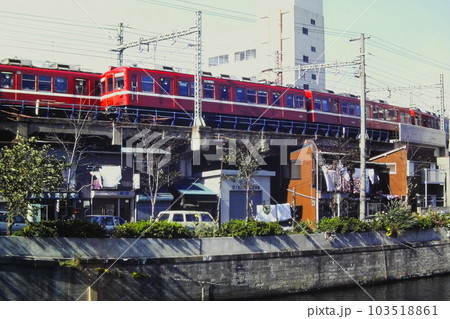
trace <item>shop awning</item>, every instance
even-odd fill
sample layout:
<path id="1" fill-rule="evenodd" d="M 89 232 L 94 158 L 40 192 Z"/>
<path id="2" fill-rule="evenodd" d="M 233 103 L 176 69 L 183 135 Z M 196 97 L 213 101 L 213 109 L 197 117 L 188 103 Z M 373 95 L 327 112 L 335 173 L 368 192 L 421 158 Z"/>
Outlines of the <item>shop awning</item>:
<path id="1" fill-rule="evenodd" d="M 175 185 L 175 187 L 177 191 L 184 195 L 206 196 L 217 196 L 217 194 L 208 188 L 203 185 L 199 183 L 192 183 L 188 181 Z"/>

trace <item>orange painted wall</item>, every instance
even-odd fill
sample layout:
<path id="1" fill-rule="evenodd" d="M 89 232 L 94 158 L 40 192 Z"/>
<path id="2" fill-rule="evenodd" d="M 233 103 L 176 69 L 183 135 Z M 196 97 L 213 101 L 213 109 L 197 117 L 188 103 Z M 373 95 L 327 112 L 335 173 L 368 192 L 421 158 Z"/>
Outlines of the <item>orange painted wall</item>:
<path id="1" fill-rule="evenodd" d="M 314 159 L 312 145 L 290 154 L 290 161 L 297 161 L 300 165 L 295 167 L 300 170 L 300 179 L 291 179 L 289 185 L 289 190 L 293 190 L 295 187 L 295 192 L 315 198 L 316 190 L 313 186 L 315 177 L 314 172 Z M 295 206 L 303 206 L 302 221 L 315 221 L 315 207 L 313 204 L 313 200 L 299 195 L 295 195 Z M 294 201 L 294 196 L 292 192 L 288 192 L 287 202 L 292 204 Z"/>
<path id="2" fill-rule="evenodd" d="M 372 161 L 372 162 L 377 163 L 386 163 L 384 164 L 395 163 L 396 165 L 396 173 L 394 174 L 390 173 L 389 178 L 389 182 L 391 193 L 391 195 L 406 196 L 408 192 L 407 189 L 407 149 L 399 149 L 398 151 Z"/>

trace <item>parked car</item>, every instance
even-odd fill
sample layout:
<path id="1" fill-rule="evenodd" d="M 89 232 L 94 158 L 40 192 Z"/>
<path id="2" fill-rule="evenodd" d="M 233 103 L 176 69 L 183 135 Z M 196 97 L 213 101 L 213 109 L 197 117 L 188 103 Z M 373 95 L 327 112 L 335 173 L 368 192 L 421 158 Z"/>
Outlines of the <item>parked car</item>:
<path id="1" fill-rule="evenodd" d="M 12 227 L 11 229 L 11 233 L 13 233 L 26 227 L 25 219 L 21 216 L 15 216 L 14 218 L 15 222 Z M 6 212 L 0 212 L 0 235 L 6 235 L 7 231 L 7 217 L 8 213 Z"/>
<path id="2" fill-rule="evenodd" d="M 85 219 L 92 223 L 97 223 L 102 226 L 104 227 L 107 232 L 111 232 L 115 227 L 123 224 L 127 222 L 122 218 L 118 216 L 110 215 L 88 215 L 84 217 L 86 218 Z"/>
<path id="3" fill-rule="evenodd" d="M 202 211 L 192 211 L 175 210 L 171 211 L 167 211 L 161 212 L 158 216 L 156 220 L 161 221 L 165 220 L 169 222 L 174 222 L 179 223 L 184 226 L 186 226 L 191 229 L 198 227 L 211 226 L 209 227 L 217 226 L 217 224 L 214 220 L 210 213 Z"/>

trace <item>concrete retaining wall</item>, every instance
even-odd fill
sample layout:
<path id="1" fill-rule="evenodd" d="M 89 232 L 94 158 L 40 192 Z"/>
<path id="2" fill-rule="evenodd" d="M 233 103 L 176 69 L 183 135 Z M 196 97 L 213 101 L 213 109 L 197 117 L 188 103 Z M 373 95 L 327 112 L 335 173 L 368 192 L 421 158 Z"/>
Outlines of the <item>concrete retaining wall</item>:
<path id="1" fill-rule="evenodd" d="M 327 239 L 323 234 L 260 237 L 240 239 L 236 238 L 174 239 L 170 240 L 152 239 L 89 239 L 0 237 L 0 283 L 3 288 L 0 294 L 0 300 L 164 300 L 239 299 L 299 292 L 324 288 L 369 283 L 446 273 L 450 272 L 450 244 L 448 231 L 442 229 L 416 232 L 407 232 L 400 238 L 389 238 L 383 233 L 339 234 Z M 82 265 L 61 266 L 58 262 L 73 258 L 77 259 Z"/>

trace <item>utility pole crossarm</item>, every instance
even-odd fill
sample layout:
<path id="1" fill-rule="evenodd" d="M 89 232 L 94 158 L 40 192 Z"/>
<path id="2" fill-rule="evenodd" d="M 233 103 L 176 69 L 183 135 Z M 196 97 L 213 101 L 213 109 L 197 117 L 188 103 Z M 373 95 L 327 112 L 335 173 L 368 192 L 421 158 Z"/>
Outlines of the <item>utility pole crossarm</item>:
<path id="1" fill-rule="evenodd" d="M 122 51 L 129 48 L 136 47 L 141 45 L 145 45 L 158 42 L 161 41 L 174 39 L 180 37 L 186 36 L 197 32 L 197 27 L 195 26 L 196 27 L 191 27 L 190 29 L 182 31 L 170 33 L 165 35 L 160 35 L 144 39 L 141 39 L 138 41 L 131 42 L 126 44 L 118 45 L 116 49 L 116 51 Z"/>

